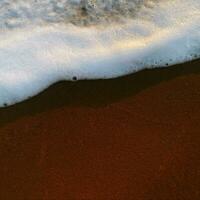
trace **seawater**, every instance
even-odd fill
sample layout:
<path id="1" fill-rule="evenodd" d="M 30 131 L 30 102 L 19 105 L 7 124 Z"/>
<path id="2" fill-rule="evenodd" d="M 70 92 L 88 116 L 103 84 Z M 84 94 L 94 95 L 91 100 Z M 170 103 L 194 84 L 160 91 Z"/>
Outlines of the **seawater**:
<path id="1" fill-rule="evenodd" d="M 10 105 L 24 100 L 39 93 L 50 85 L 60 80 L 89 79 L 96 79 L 113 78 L 139 71 L 146 68 L 163 67 L 192 60 L 200 57 L 200 0 L 194 0 L 110 0 L 106 1 L 102 0 L 0 0 L 0 106 Z"/>

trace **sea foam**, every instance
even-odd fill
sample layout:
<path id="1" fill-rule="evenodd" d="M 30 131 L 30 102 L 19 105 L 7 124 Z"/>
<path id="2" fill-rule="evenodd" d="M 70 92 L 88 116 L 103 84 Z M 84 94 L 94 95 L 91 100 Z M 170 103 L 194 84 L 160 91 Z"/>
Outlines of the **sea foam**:
<path id="1" fill-rule="evenodd" d="M 35 1 L 22 1 L 24 0 L 8 1 L 5 0 L 0 2 L 0 87 L 0 107 L 14 104 L 37 94 L 55 82 L 62 80 L 102 79 L 113 78 L 132 73 L 147 68 L 162 67 L 192 60 L 200 57 L 200 0 L 173 0 L 119 1 L 115 6 L 112 0 L 107 6 L 103 0 L 97 1 L 65 0 L 57 1 L 53 0 Z M 80 15 L 80 8 L 84 12 Z"/>

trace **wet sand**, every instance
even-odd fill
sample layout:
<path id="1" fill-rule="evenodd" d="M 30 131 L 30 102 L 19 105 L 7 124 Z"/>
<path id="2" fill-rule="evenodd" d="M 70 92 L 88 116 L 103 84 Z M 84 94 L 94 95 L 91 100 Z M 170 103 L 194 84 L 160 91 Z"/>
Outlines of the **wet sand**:
<path id="1" fill-rule="evenodd" d="M 68 82 L 57 83 L 39 95 L 22 103 L 6 108 L 0 108 L 0 199 L 32 199 L 36 200 L 55 199 L 80 200 L 84 199 L 101 200 L 125 199 L 144 200 L 191 200 L 200 199 L 200 87 L 200 60 L 163 69 L 145 70 L 129 76 L 111 80 Z"/>

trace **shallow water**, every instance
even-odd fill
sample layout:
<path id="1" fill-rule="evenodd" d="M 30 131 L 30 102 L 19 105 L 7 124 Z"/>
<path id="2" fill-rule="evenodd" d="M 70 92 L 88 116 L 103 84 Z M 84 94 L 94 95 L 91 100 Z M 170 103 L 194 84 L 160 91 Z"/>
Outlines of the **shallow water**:
<path id="1" fill-rule="evenodd" d="M 147 68 L 167 66 L 191 60 L 200 57 L 200 4 L 199 0 L 178 0 L 170 1 L 166 0 L 138 1 L 101 1 L 59 0 L 28 1 L 23 0 L 11 1 L 4 0 L 0 2 L 0 87 L 0 106 L 9 105 L 19 102 L 37 94 L 52 84 L 60 80 L 71 80 L 113 78 L 132 73 Z"/>
<path id="2" fill-rule="evenodd" d="M 76 25 L 82 26 L 87 25 L 97 25 L 102 23 L 115 22 L 123 22 L 123 18 L 133 18 L 139 13 L 142 8 L 152 8 L 155 4 L 157 0 L 134 0 L 106 0 L 108 1 L 100 0 L 50 0 L 52 1 L 46 0 L 39 1 L 31 0 L 28 1 L 24 0 L 18 0 L 12 1 L 2 0 L 0 7 L 0 18 L 1 26 L 7 28 L 13 28 L 26 25 L 32 23 L 72 23 Z"/>

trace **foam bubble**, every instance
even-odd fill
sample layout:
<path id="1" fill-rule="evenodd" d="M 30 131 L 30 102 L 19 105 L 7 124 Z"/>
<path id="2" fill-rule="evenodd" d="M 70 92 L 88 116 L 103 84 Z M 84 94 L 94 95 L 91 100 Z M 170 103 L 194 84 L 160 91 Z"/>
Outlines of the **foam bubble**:
<path id="1" fill-rule="evenodd" d="M 7 14 L 0 16 L 0 26 L 1 24 L 0 38 L 0 106 L 10 105 L 19 102 L 37 94 L 55 82 L 62 80 L 72 80 L 114 78 L 141 70 L 145 68 L 162 67 L 191 60 L 200 57 L 200 4 L 199 0 L 178 0 L 144 1 L 144 6 L 140 6 L 139 10 L 134 16 L 122 18 L 124 23 L 117 21 L 110 23 L 103 23 L 87 26 L 72 25 L 69 20 L 65 21 L 61 20 L 49 21 L 40 16 L 40 12 L 34 13 L 34 9 L 28 2 L 24 7 L 24 1 L 20 1 L 13 1 L 15 6 L 8 4 L 12 1 L 4 1 L 0 2 L 0 6 L 7 2 L 6 6 L 15 8 L 12 25 L 7 22 L 11 19 Z M 62 8 L 62 2 L 66 4 L 70 1 L 57 1 L 61 3 L 60 8 Z M 13 11 L 11 8 L 6 10 L 4 6 L 5 12 Z M 80 1 L 76 1 L 74 6 L 79 5 Z M 49 6 L 48 3 L 43 6 Z"/>

